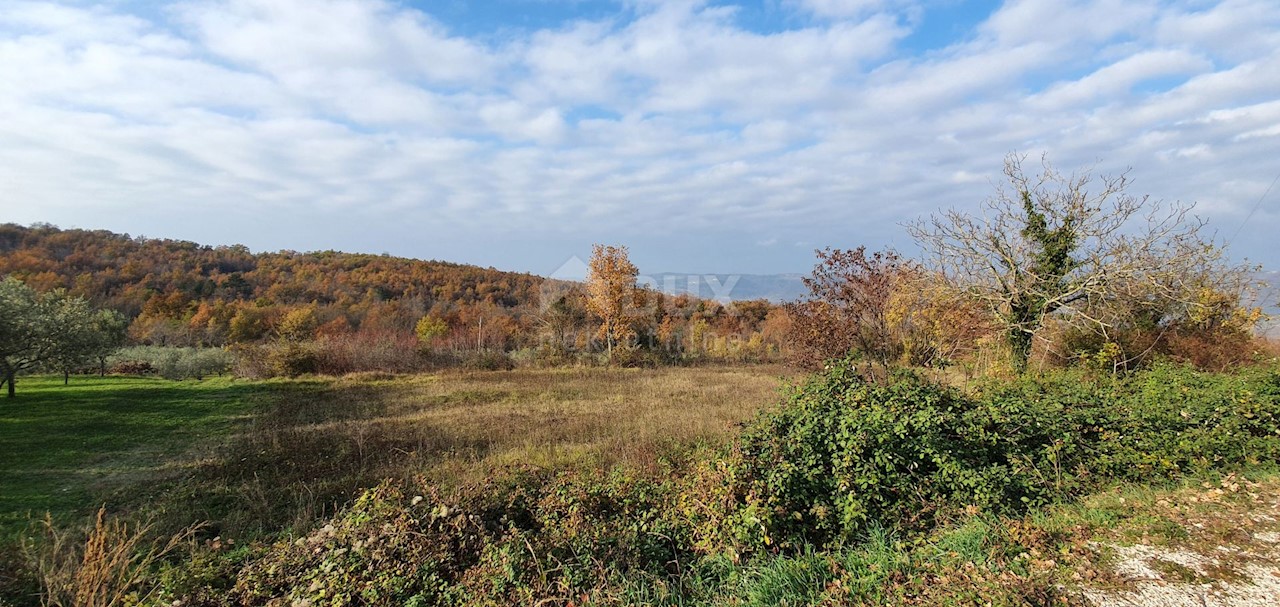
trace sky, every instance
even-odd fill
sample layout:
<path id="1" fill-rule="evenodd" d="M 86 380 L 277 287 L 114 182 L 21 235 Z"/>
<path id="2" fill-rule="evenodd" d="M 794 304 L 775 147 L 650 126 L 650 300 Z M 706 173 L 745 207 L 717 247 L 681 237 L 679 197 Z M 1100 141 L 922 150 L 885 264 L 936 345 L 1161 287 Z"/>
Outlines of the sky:
<path id="1" fill-rule="evenodd" d="M 1062 171 L 1129 172 L 1131 194 L 1191 203 L 1235 257 L 1280 269 L 1280 179 L 1280 3 L 1273 0 L 763 0 L 758 2 L 551 0 L 440 1 L 275 0 L 36 2 L 0 1 L 0 222 L 50 224 L 269 250 L 345 250 L 454 261 L 550 275 L 571 257 L 587 258 L 592 243 L 626 245 L 642 272 L 784 273 L 809 271 L 815 247 L 891 247 L 909 255 L 918 252 L 902 223 L 950 208 L 973 211 L 994 192 L 1007 153 L 1046 158 Z"/>

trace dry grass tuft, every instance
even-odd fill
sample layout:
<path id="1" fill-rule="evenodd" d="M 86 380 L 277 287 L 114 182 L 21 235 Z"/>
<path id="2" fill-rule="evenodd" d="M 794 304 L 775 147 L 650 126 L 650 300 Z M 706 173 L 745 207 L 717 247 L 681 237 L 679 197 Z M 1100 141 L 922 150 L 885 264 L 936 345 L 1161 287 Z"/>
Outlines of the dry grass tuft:
<path id="1" fill-rule="evenodd" d="M 111 607 L 127 604 L 137 604 L 148 598 L 149 592 L 143 585 L 156 562 L 193 536 L 198 527 L 190 527 L 162 541 L 151 540 L 151 524 L 131 524 L 116 517 L 108 517 L 104 508 L 99 508 L 91 528 L 82 533 L 60 530 L 48 516 L 42 522 L 44 542 L 25 545 L 25 551 L 38 573 L 42 587 L 41 602 L 47 607 Z"/>

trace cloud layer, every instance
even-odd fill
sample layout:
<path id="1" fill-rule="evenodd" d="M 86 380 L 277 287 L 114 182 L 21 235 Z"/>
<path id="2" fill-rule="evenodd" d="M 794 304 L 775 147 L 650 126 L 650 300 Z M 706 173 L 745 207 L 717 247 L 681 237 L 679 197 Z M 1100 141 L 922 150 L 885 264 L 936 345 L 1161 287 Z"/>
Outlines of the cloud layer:
<path id="1" fill-rule="evenodd" d="M 1271 235 L 1280 231 L 1280 192 L 1273 192 L 1244 224 L 1280 167 L 1280 6 L 1271 1 L 1013 0 L 977 20 L 977 26 L 922 45 L 918 38 L 941 6 L 926 0 L 789 0 L 771 5 L 771 28 L 747 16 L 755 7 L 692 1 L 627 2 L 606 18 L 568 20 L 551 29 L 500 28 L 467 37 L 457 22 L 402 3 L 347 0 L 221 0 L 166 5 L 7 2 L 0 13 L 0 220 L 96 227 L 264 248 L 338 248 L 467 261 L 545 273 L 596 241 L 629 244 L 644 270 L 767 271 L 804 270 L 815 246 L 911 246 L 897 223 L 943 207 L 974 205 L 989 193 L 1005 152 L 1046 153 L 1061 168 L 1092 166 L 1105 173 L 1132 167 L 1136 193 L 1195 202 L 1238 254 L 1280 267 Z"/>

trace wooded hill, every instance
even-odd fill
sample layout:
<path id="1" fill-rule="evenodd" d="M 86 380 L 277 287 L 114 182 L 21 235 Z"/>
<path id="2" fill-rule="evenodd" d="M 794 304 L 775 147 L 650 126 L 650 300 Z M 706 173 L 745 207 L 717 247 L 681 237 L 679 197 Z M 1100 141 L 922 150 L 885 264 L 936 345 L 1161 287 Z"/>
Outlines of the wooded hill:
<path id="1" fill-rule="evenodd" d="M 304 253 L 289 251 L 254 253 L 240 245 L 214 247 L 186 241 L 142 238 L 99 230 L 65 230 L 43 225 L 28 227 L 10 224 L 0 226 L 0 275 L 13 275 L 38 291 L 63 288 L 100 306 L 117 309 L 133 321 L 133 336 L 141 341 L 210 343 L 254 339 L 266 332 L 275 313 L 285 308 L 315 304 L 321 311 L 329 331 L 360 329 L 410 330 L 420 316 L 434 311 L 445 317 L 473 308 L 508 316 L 536 304 L 541 277 L 453 263 L 331 251 Z M 237 314 L 260 318 L 231 326 Z M 187 327 L 164 326 L 181 319 Z M 246 308 L 258 313 L 241 314 Z"/>
<path id="2" fill-rule="evenodd" d="M 254 253 L 242 245 L 210 246 L 187 241 L 138 237 L 101 230 L 60 229 L 51 225 L 0 225 L 0 276 L 13 276 L 40 292 L 61 288 L 98 306 L 118 310 L 130 320 L 129 336 L 135 343 L 187 346 L 254 342 L 273 337 L 290 311 L 310 309 L 309 337 L 361 334 L 368 336 L 413 336 L 416 323 L 426 315 L 441 320 L 447 328 L 438 343 L 440 347 L 508 350 L 533 345 L 547 323 L 542 286 L 557 284 L 556 331 L 563 332 L 565 322 L 589 332 L 592 325 L 577 288 L 532 275 L 454 263 L 331 251 L 302 253 L 291 251 Z M 704 330 L 720 336 L 758 330 L 771 306 L 762 300 L 729 310 L 717 303 L 686 296 L 650 295 L 664 300 L 643 323 L 651 333 L 685 327 L 702 319 Z"/>

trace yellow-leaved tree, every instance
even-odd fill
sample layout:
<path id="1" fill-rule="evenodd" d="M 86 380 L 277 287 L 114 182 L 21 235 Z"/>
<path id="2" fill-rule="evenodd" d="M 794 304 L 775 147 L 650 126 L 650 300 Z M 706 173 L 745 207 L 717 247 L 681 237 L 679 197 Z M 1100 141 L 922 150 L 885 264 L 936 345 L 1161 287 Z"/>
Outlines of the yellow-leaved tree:
<path id="1" fill-rule="evenodd" d="M 633 336 L 630 318 L 637 294 L 636 281 L 638 269 L 629 261 L 627 247 L 596 244 L 593 248 L 593 254 L 588 264 L 589 270 L 587 281 L 587 306 L 589 311 L 601 320 L 601 324 L 596 336 L 605 341 L 608 354 L 611 361 L 615 344 Z"/>

